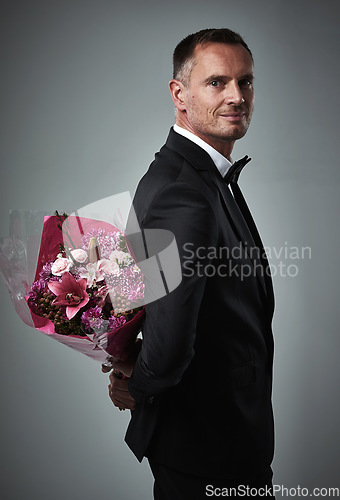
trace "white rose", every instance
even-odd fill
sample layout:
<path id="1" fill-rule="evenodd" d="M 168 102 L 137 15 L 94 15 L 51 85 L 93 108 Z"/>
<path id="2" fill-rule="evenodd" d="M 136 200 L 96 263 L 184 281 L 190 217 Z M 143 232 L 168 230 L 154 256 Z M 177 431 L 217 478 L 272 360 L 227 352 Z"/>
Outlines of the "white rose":
<path id="1" fill-rule="evenodd" d="M 52 264 L 51 269 L 52 274 L 56 276 L 61 276 L 63 273 L 68 272 L 71 266 L 71 262 L 66 258 L 61 257 L 56 259 L 56 261 Z"/>

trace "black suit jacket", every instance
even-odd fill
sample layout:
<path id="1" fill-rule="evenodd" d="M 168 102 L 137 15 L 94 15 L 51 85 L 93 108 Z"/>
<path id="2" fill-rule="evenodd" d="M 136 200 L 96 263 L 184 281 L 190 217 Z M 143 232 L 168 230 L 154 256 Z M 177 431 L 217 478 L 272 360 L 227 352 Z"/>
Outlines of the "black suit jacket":
<path id="1" fill-rule="evenodd" d="M 232 476 L 247 479 L 269 466 L 273 456 L 273 421 L 271 400 L 273 343 L 271 325 L 273 310 L 273 292 L 261 241 L 247 208 L 238 199 L 242 212 L 209 155 L 198 146 L 171 130 L 165 145 L 156 156 L 148 171 L 139 183 L 133 203 L 141 229 L 167 229 L 175 235 L 181 261 L 183 277 L 181 283 L 174 291 L 146 306 L 146 317 L 143 329 L 143 345 L 129 384 L 130 391 L 137 402 L 126 435 L 126 441 L 139 460 L 146 456 L 175 469 L 192 474 L 214 477 Z"/>

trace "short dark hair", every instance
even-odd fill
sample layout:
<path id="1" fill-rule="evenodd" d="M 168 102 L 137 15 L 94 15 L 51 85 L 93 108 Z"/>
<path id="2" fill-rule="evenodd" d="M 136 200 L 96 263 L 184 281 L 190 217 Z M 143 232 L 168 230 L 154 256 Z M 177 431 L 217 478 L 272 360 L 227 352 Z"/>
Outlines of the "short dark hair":
<path id="1" fill-rule="evenodd" d="M 217 29 L 213 28 L 211 29 L 205 29 L 189 35 L 182 40 L 176 47 L 173 54 L 173 78 L 182 81 L 183 84 L 187 85 L 189 80 L 190 74 L 195 62 L 194 53 L 197 45 L 204 45 L 211 42 L 229 44 L 240 44 L 247 50 L 253 59 L 252 54 L 247 44 L 239 34 L 229 29 L 225 28 Z"/>

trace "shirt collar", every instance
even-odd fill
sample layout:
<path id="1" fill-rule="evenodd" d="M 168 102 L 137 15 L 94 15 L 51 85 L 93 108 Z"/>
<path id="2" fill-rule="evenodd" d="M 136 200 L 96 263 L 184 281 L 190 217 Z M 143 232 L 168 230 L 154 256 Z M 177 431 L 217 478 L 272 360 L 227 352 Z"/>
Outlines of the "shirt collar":
<path id="1" fill-rule="evenodd" d="M 199 146 L 207 152 L 213 161 L 223 178 L 229 169 L 231 167 L 232 163 L 216 150 L 200 138 L 191 132 L 175 124 L 173 127 L 174 131 L 190 140 Z"/>

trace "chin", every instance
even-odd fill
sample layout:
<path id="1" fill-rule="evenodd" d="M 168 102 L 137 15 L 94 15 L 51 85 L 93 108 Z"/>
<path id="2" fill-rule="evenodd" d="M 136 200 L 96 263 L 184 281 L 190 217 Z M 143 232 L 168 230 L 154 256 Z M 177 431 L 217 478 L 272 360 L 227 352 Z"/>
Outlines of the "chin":
<path id="1" fill-rule="evenodd" d="M 248 130 L 241 130 L 239 131 L 235 131 L 231 132 L 229 131 L 223 134 L 222 134 L 217 138 L 220 140 L 228 142 L 231 141 L 235 141 L 240 139 L 243 138 L 247 131 Z"/>
<path id="2" fill-rule="evenodd" d="M 242 138 L 247 133 L 248 127 L 244 127 L 231 131 L 229 137 L 233 140 L 237 140 Z"/>

